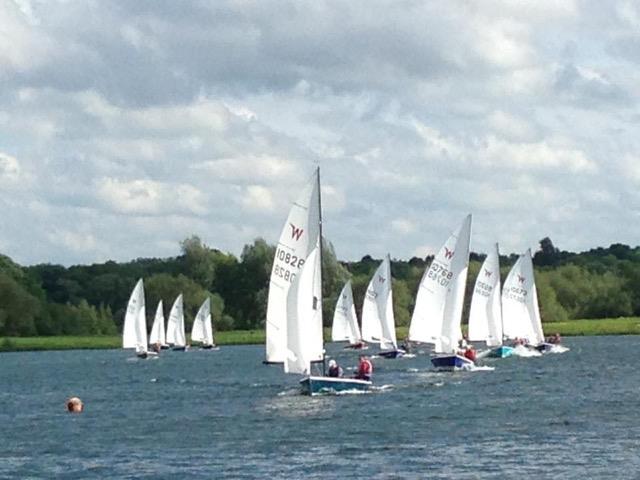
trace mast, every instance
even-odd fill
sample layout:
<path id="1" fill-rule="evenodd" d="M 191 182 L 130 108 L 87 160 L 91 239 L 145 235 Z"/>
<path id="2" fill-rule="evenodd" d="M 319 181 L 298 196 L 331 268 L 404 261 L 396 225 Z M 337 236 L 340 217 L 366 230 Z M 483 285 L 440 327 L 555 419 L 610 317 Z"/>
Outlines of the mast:
<path id="1" fill-rule="evenodd" d="M 319 214 L 318 218 L 319 236 L 319 252 L 318 252 L 320 260 L 320 291 L 319 306 L 322 318 L 323 308 L 322 275 L 323 256 L 322 254 L 323 246 L 322 219 L 322 216 L 320 174 L 319 164 L 316 169 L 318 196 L 318 210 Z M 326 376 L 326 365 L 324 349 L 324 326 L 322 321 L 321 325 L 323 352 L 322 360 L 323 370 L 323 376 Z"/>

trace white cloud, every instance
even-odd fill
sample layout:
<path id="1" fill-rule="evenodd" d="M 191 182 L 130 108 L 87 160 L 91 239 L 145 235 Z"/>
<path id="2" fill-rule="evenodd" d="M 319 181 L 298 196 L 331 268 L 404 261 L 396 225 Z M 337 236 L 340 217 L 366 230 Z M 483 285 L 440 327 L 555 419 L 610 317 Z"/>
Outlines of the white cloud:
<path id="1" fill-rule="evenodd" d="M 104 178 L 97 181 L 96 190 L 97 197 L 117 212 L 125 214 L 146 215 L 169 215 L 175 212 L 200 215 L 206 212 L 204 195 L 194 187 L 187 185 L 166 184 L 147 180 L 124 181 L 111 178 Z"/>
<path id="2" fill-rule="evenodd" d="M 270 191 L 266 187 L 258 185 L 250 185 L 245 188 L 242 203 L 246 209 L 256 211 L 271 211 L 274 207 L 273 197 Z"/>

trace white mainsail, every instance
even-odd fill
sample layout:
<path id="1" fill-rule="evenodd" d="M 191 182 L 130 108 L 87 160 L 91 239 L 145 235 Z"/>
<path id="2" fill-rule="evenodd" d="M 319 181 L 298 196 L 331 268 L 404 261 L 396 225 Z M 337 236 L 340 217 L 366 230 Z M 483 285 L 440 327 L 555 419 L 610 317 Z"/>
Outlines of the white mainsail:
<path id="1" fill-rule="evenodd" d="M 332 341 L 342 341 L 347 340 L 350 344 L 354 344 L 360 341 L 361 339 L 353 298 L 353 294 L 350 280 L 347 281 L 339 295 L 334 313 L 332 328 Z"/>
<path id="2" fill-rule="evenodd" d="M 266 361 L 271 362 L 284 362 L 287 356 L 287 336 L 286 332 L 287 318 L 287 297 L 292 283 L 299 274 L 302 267 L 316 244 L 320 234 L 320 210 L 319 173 L 317 169 L 312 179 L 293 205 L 282 231 L 276 250 L 270 280 L 266 324 Z"/>
<path id="3" fill-rule="evenodd" d="M 200 342 L 204 345 L 213 345 L 212 324 L 210 306 L 210 299 L 208 296 L 200 307 L 197 313 L 193 323 L 191 335 L 191 342 L 195 341 Z"/>
<path id="4" fill-rule="evenodd" d="M 163 306 L 163 302 L 161 299 L 158 303 L 151 331 L 149 338 L 149 343 L 153 345 L 156 344 L 162 346 L 166 344 L 166 340 L 164 320 Z"/>
<path id="5" fill-rule="evenodd" d="M 286 340 L 287 354 L 284 364 L 284 369 L 286 373 L 310 374 L 311 362 L 322 360 L 324 353 L 323 346 L 321 284 L 321 259 L 318 244 L 307 258 L 300 272 L 292 282 L 287 301 L 287 309 Z"/>
<path id="6" fill-rule="evenodd" d="M 393 310 L 392 281 L 390 266 L 390 257 L 387 255 L 374 274 L 367 288 L 363 305 L 362 314 L 362 337 L 365 341 L 372 342 L 379 341 L 381 350 L 397 350 L 397 345 L 395 329 L 395 322 Z"/>
<path id="7" fill-rule="evenodd" d="M 171 344 L 177 347 L 184 347 L 186 344 L 186 339 L 184 322 L 183 301 L 183 295 L 179 294 L 172 306 L 168 319 L 166 337 L 167 343 Z"/>
<path id="8" fill-rule="evenodd" d="M 468 336 L 470 341 L 485 341 L 488 346 L 497 346 L 502 344 L 502 316 L 500 282 L 499 251 L 496 243 L 495 249 L 488 254 L 479 271 L 475 284 L 470 308 Z"/>
<path id="9" fill-rule="evenodd" d="M 504 323 L 504 336 L 513 339 L 517 338 L 526 339 L 533 344 L 542 343 L 544 339 L 537 297 L 533 267 L 530 248 L 520 256 L 509 273 L 504 283 L 502 295 L 502 308 Z"/>
<path id="10" fill-rule="evenodd" d="M 139 352 L 146 352 L 148 347 L 147 342 L 146 317 L 144 291 L 143 280 L 139 279 L 132 292 L 127 305 L 123 329 L 123 348 L 134 348 Z"/>
<path id="11" fill-rule="evenodd" d="M 434 258 L 429 268 L 425 272 L 421 280 L 418 291 L 409 331 L 409 338 L 413 341 L 433 343 L 437 352 L 454 353 L 461 336 L 460 327 L 468 266 L 472 215 L 468 215 L 464 220 L 460 228 L 450 236 Z"/>

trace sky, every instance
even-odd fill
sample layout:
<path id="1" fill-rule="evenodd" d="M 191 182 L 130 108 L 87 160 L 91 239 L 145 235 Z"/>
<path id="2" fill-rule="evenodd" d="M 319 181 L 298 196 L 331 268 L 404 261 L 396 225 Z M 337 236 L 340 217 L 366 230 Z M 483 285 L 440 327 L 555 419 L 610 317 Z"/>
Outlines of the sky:
<path id="1" fill-rule="evenodd" d="M 65 265 L 179 255 L 179 241 L 197 234 L 207 245 L 237 255 L 258 236 L 275 245 L 291 204 L 319 164 L 321 169 L 324 234 L 333 244 L 339 259 L 356 260 L 365 255 L 403 259 L 434 253 L 469 212 L 473 215 L 471 249 L 484 253 L 497 241 L 503 253 L 522 252 L 547 236 L 562 250 L 580 251 L 616 242 L 638 245 L 640 168 L 640 3 L 634 1 L 566 0 L 331 1 L 245 0 L 226 1 L 124 0 L 0 0 L 0 251 L 21 264 L 56 263 Z"/>

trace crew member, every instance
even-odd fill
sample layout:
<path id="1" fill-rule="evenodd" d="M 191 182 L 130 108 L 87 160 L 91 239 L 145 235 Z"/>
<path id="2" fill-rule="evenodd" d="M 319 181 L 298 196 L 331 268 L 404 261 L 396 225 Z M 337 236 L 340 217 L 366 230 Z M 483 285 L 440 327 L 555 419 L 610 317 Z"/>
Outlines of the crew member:
<path id="1" fill-rule="evenodd" d="M 359 361 L 358 370 L 356 376 L 357 379 L 366 380 L 370 382 L 373 371 L 373 366 L 371 362 L 364 354 L 359 357 Z"/>
<path id="2" fill-rule="evenodd" d="M 333 358 L 329 362 L 328 376 L 331 377 L 342 377 L 343 375 L 343 370 L 337 363 Z"/>

